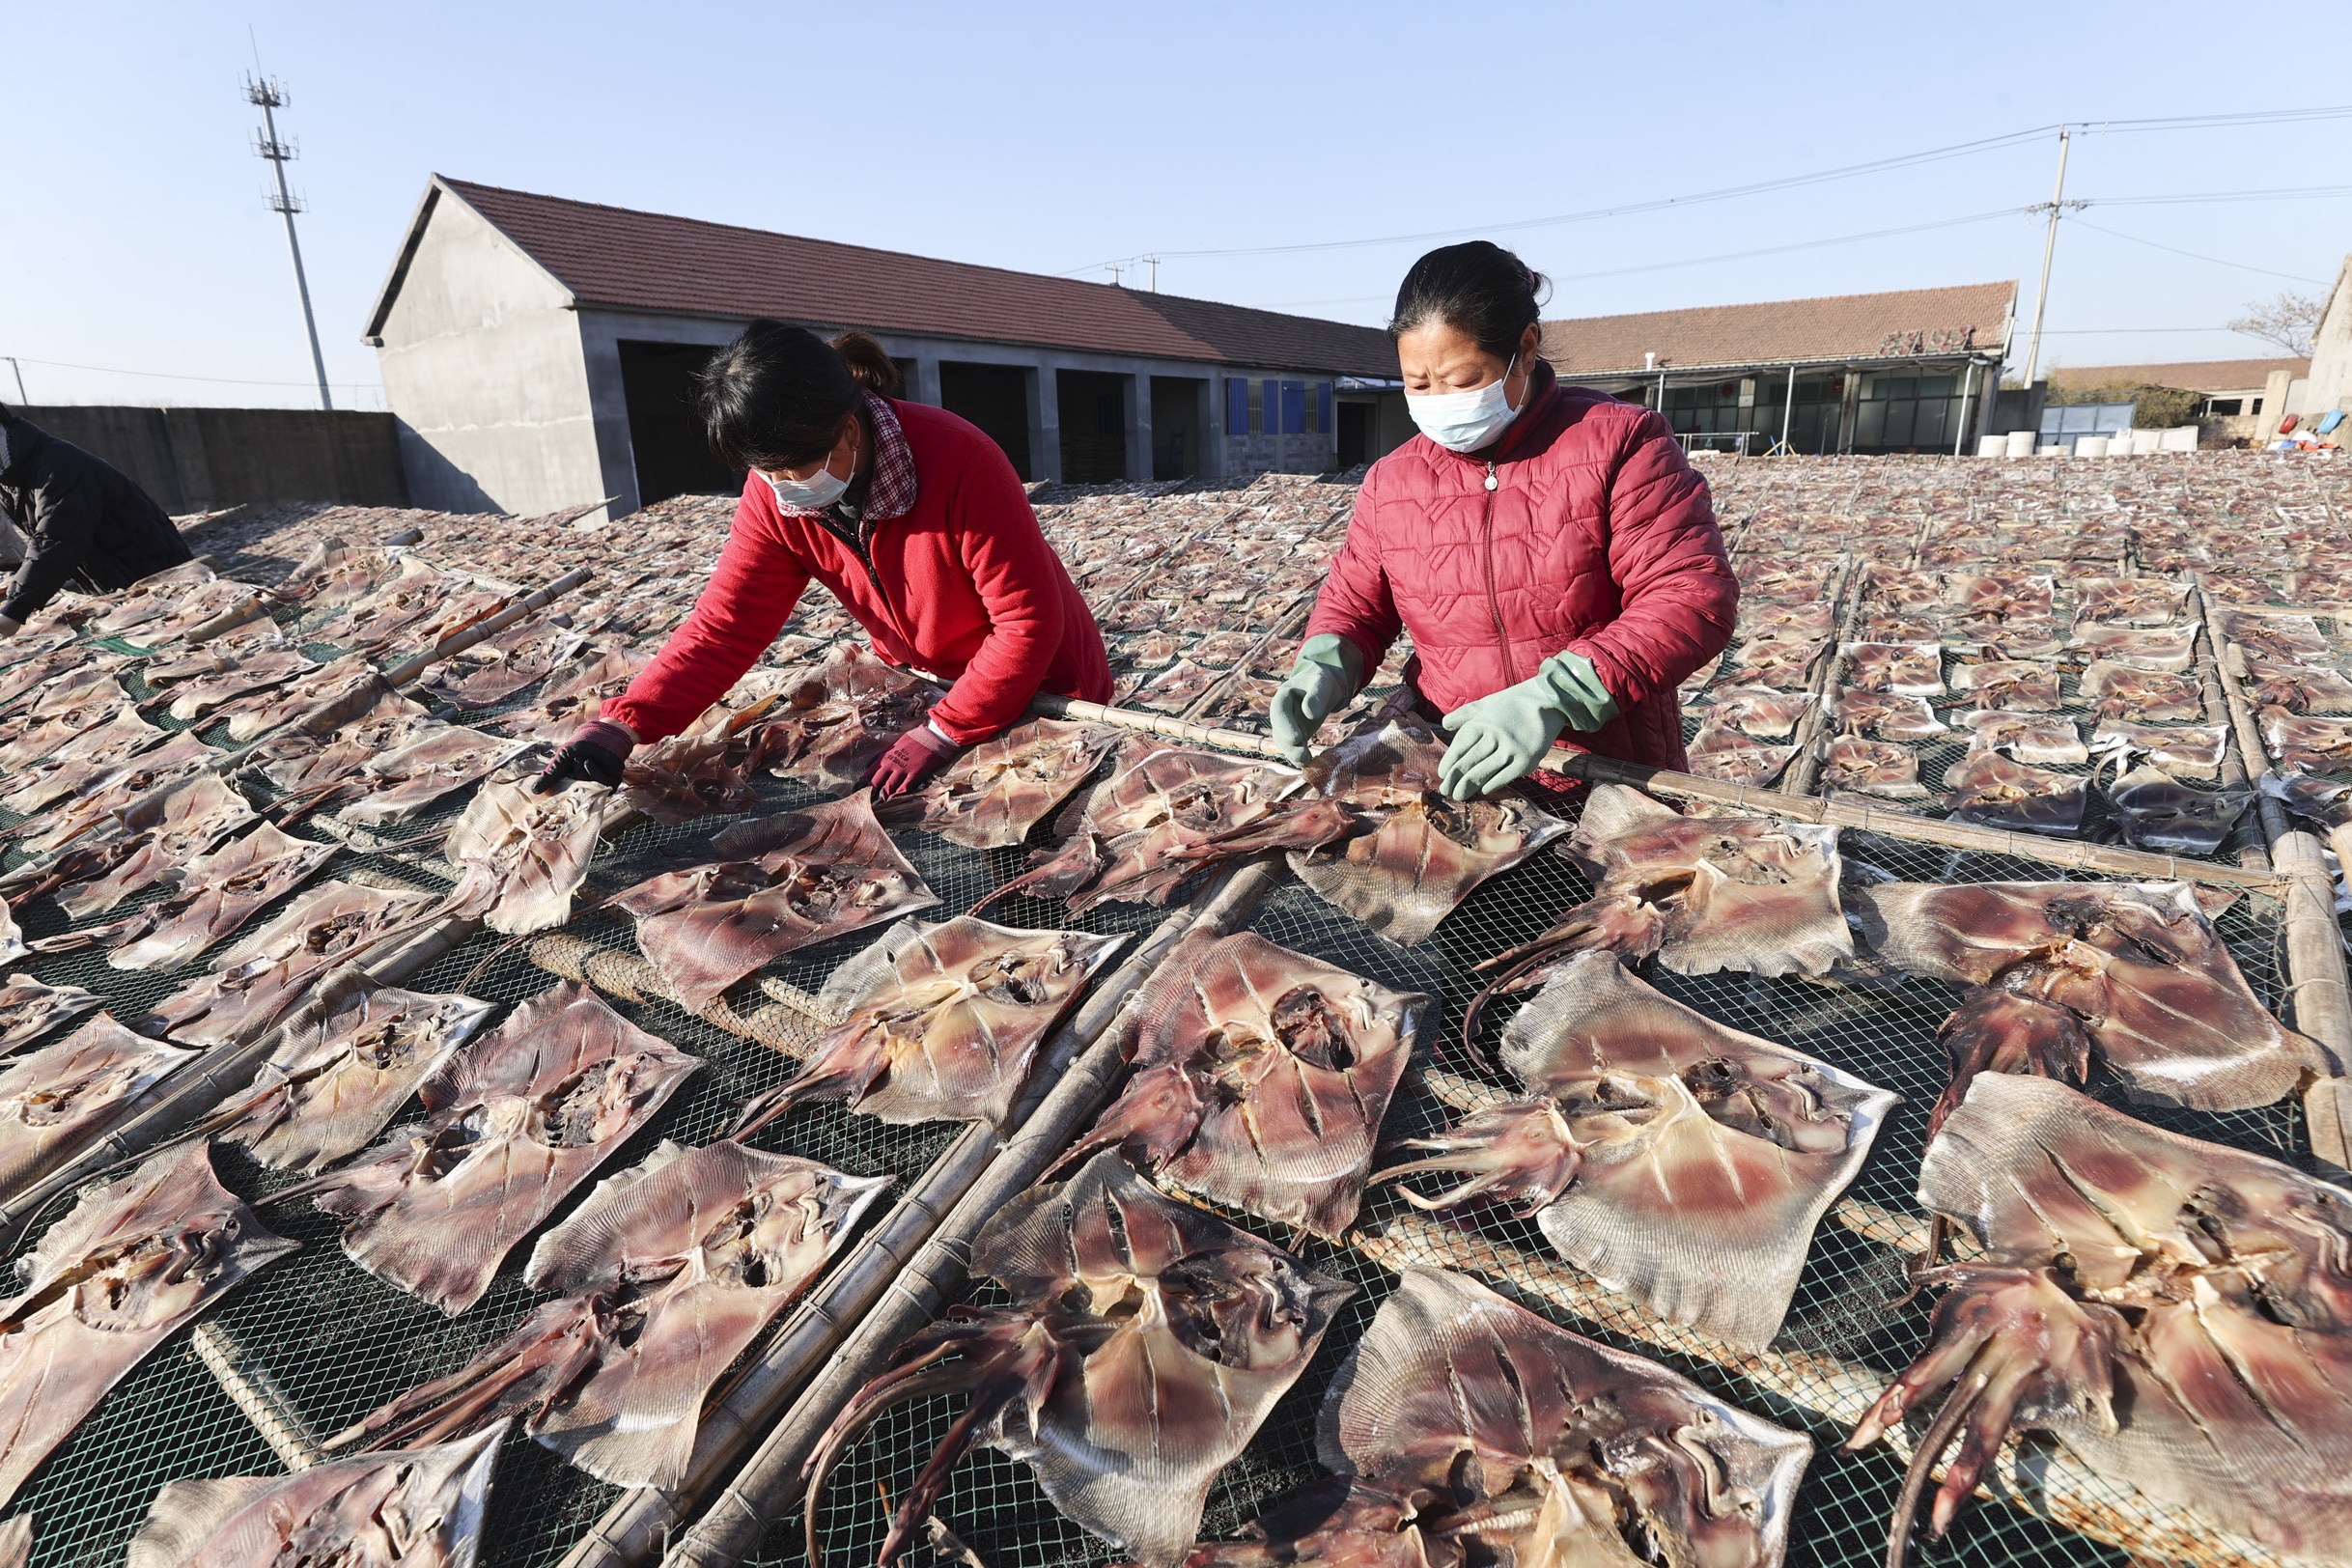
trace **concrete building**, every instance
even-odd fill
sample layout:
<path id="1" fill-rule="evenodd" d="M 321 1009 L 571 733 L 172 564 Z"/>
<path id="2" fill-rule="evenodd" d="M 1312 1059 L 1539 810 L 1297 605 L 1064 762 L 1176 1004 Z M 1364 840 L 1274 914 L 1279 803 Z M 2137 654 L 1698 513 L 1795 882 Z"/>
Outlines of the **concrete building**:
<path id="1" fill-rule="evenodd" d="M 2135 365 L 2052 368 L 2048 383 L 2052 401 L 2040 427 L 2044 443 L 2071 445 L 2073 436 L 2131 429 L 2141 389 L 2155 388 L 2190 392 L 2198 396 L 2191 416 L 2198 426 L 2200 446 L 2219 447 L 2274 434 L 2281 419 L 2299 398 L 2313 362 L 2305 358 L 2280 357 Z M 2062 426 L 2051 422 L 2059 415 L 2068 422 Z"/>
<path id="2" fill-rule="evenodd" d="M 1780 447 L 1798 453 L 1974 452 L 1979 435 L 1992 428 L 1992 406 L 2014 319 L 2015 284 L 1987 284 L 1554 321 L 1544 323 L 1544 352 L 1565 379 L 1661 408 L 1689 447 L 1761 453 Z"/>
<path id="3" fill-rule="evenodd" d="M 1024 478 L 1080 482 L 1339 469 L 1380 455 L 1407 434 L 1394 349 L 1383 330 L 501 189 L 434 176 L 367 323 L 401 436 L 409 491 L 418 506 L 531 513 L 609 497 L 614 516 L 677 492 L 740 488 L 710 455 L 686 399 L 691 374 L 752 317 L 773 317 L 827 331 L 869 330 L 902 365 L 909 397 L 957 411 L 995 437 Z"/>
<path id="4" fill-rule="evenodd" d="M 2332 411 L 2352 415 L 2352 255 L 2346 255 L 2313 337 L 2313 350 L 2308 373 L 2308 380 L 2299 398 L 2290 393 L 2286 410 L 2307 416 L 2309 422 L 2319 423 Z"/>

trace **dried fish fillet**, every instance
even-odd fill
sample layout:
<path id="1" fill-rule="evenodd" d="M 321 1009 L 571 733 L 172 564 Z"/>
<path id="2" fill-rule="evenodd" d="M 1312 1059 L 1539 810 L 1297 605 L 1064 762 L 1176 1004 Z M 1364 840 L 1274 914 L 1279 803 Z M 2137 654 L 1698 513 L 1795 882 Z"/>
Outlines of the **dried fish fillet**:
<path id="1" fill-rule="evenodd" d="M 227 718 L 229 740 L 241 743 L 322 708 L 348 699 L 380 683 L 376 669 L 363 658 L 355 654 L 333 660 L 270 690 L 239 697 L 224 705 L 214 716 Z"/>
<path id="2" fill-rule="evenodd" d="M 1963 613 L 1978 617 L 2048 621 L 2054 612 L 2055 577 L 2040 574 L 1953 572 L 1943 574 L 1944 603 Z"/>
<path id="3" fill-rule="evenodd" d="M 656 876 L 615 897 L 613 904 L 636 918 L 638 945 L 659 972 L 670 995 L 690 1010 L 702 1008 L 742 978 L 785 954 L 939 903 L 877 823 L 866 790 L 845 798 L 734 825 L 712 840 L 722 860 Z"/>
<path id="4" fill-rule="evenodd" d="M 502 1422 L 475 1437 L 409 1451 L 322 1463 L 290 1476 L 180 1480 L 162 1487 L 127 1551 L 125 1568 L 252 1568 L 259 1563 L 309 1568 L 472 1568 L 478 1556 L 491 1475 L 506 1425 Z"/>
<path id="5" fill-rule="evenodd" d="M 2096 625 L 2079 628 L 2067 645 L 2068 649 L 2090 659 L 2114 662 L 2143 670 L 2159 672 L 2179 672 L 2187 670 L 2193 661 L 2198 629 L 2195 625 L 2161 629 L 2143 629 Z"/>
<path id="6" fill-rule="evenodd" d="M 1419 720 L 1398 720 L 1348 739 L 1319 754 L 1305 770 L 1308 786 L 1356 812 L 1365 831 L 1309 849 L 1291 851 L 1288 863 L 1304 885 L 1391 941 L 1411 946 L 1426 939 L 1451 911 L 1484 882 L 1522 863 L 1569 830 L 1567 825 L 1507 790 L 1468 803 L 1449 800 L 1438 789 L 1438 768 L 1445 749 Z"/>
<path id="7" fill-rule="evenodd" d="M 559 1294 L 460 1371 L 402 1395 L 329 1442 L 330 1448 L 364 1440 L 370 1448 L 439 1441 L 518 1415 L 537 1440 L 595 1477 L 623 1486 L 675 1487 L 684 1482 L 709 1390 L 769 1324 L 814 1280 L 891 1178 L 849 1176 L 805 1159 L 753 1151 L 728 1140 L 689 1151 L 665 1140 L 642 1164 L 602 1181 L 574 1213 L 540 1239 L 525 1275 L 532 1287 Z"/>
<path id="8" fill-rule="evenodd" d="M 1796 1050 L 1732 1030 L 1655 992 L 1606 952 L 1570 959 L 1504 1030 L 1501 1060 L 1536 1097 L 1479 1112 L 1443 1133 L 1404 1146 L 1440 1151 L 1383 1172 L 1378 1181 L 1426 1172 L 1468 1172 L 1470 1179 L 1436 1198 L 1404 1190 L 1418 1207 L 1442 1210 L 1484 1197 L 1532 1215 L 1562 1256 L 1661 1315 L 1749 1349 L 1763 1349 L 1776 1334 L 1796 1288 L 1818 1218 L 1857 1174 L 1895 1096 Z"/>
<path id="9" fill-rule="evenodd" d="M 254 1037 L 295 1004 L 310 986 L 340 961 L 353 960 L 393 933 L 411 926 L 436 900 L 423 891 L 398 893 L 351 882 L 329 881 L 299 896 L 275 919 L 232 946 L 221 958 L 219 968 L 162 1001 L 137 1024 L 141 1031 L 201 1046 L 226 1044 Z"/>
<path id="10" fill-rule="evenodd" d="M 2072 719 L 2061 716 L 2015 714 L 1998 710 L 1979 710 L 1967 714 L 1964 721 L 1971 733 L 1970 751 L 2002 750 L 2021 763 L 2043 766 L 2086 765 L 2091 758 Z"/>
<path id="11" fill-rule="evenodd" d="M 2312 773 L 2352 772 L 2352 720 L 2318 716 L 2298 716 L 2282 710 L 2267 710 L 2262 716 L 2264 739 L 2282 767 L 2294 770 Z"/>
<path id="12" fill-rule="evenodd" d="M 2226 726 L 2148 726 L 2118 719 L 2103 719 L 2095 728 L 2090 747 L 2112 756 L 2143 757 L 2149 762 L 2175 774 L 2205 778 L 2217 777 L 2226 752 L 2228 733 Z"/>
<path id="13" fill-rule="evenodd" d="M 2101 660 L 2086 665 L 2079 679 L 2083 696 L 2096 699 L 2095 714 L 2102 719 L 2121 719 L 2143 723 L 2202 719 L 2205 715 L 2201 680 L 2190 672 L 2169 674 L 2141 670 L 2122 664 Z"/>
<path id="14" fill-rule="evenodd" d="M 14 1195 L 106 1131 L 127 1104 L 196 1054 L 137 1035 L 101 1011 L 62 1041 L 16 1057 L 0 1077 L 0 1194 Z"/>
<path id="15" fill-rule="evenodd" d="M 2128 846 L 2156 853 L 2182 854 L 2209 857 L 2219 850 L 2253 801 L 2250 791 L 2209 791 L 2184 784 L 2160 768 L 2142 764 L 2109 784 L 2107 793 L 2118 826 Z"/>
<path id="16" fill-rule="evenodd" d="M 1741 601 L 1734 634 L 1743 639 L 1813 639 L 1827 637 L 1834 630 L 1835 605 L 1826 597 L 1808 602 Z"/>
<path id="17" fill-rule="evenodd" d="M 1048 1497 L 1070 1518 L 1151 1568 L 1174 1568 L 1196 1534 L 1209 1488 L 1307 1365 L 1350 1286 L 1312 1272 L 1291 1254 L 1193 1208 L 1162 1198 L 1112 1154 L 1103 1153 L 1060 1186 L 1031 1190 L 990 1219 L 977 1238 L 970 1272 L 1003 1285 L 1018 1304 L 965 1313 L 934 1324 L 905 1345 L 896 1366 L 860 1389 L 820 1441 L 808 1466 L 811 1535 L 826 1478 L 842 1449 L 890 1408 L 938 1393 L 970 1392 L 971 1404 L 899 1505 L 878 1559 L 888 1568 L 933 1511 L 956 1460 L 982 1443 L 1029 1464 Z"/>
<path id="18" fill-rule="evenodd" d="M 2087 799 L 2087 779 L 2024 765 L 1993 751 L 1973 751 L 1946 771 L 1946 805 L 1952 819 L 2066 838 L 2079 835 Z"/>
<path id="19" fill-rule="evenodd" d="M 450 702 L 462 709 L 485 709 L 502 704 L 565 665 L 585 640 L 555 617 L 530 616 L 438 666 L 431 678 L 431 686 Z"/>
<path id="20" fill-rule="evenodd" d="M 209 947 L 234 934 L 263 907 L 305 882 L 338 852 L 337 845 L 295 840 L 266 822 L 250 833 L 188 861 L 177 876 L 183 891 L 139 911 L 113 938 L 118 944 L 107 956 L 109 966 L 120 970 L 173 969 L 193 962 Z"/>
<path id="21" fill-rule="evenodd" d="M 1746 684 L 1784 690 L 1803 690 L 1810 687 L 1814 671 L 1831 647 L 1828 640 L 1765 639 L 1743 642 L 1729 662 Z"/>
<path id="22" fill-rule="evenodd" d="M 245 1092 L 226 1103 L 209 1124 L 221 1141 L 244 1144 L 256 1162 L 269 1168 L 313 1172 L 368 1145 L 423 1080 L 433 1076 L 487 1023 L 494 1006 L 459 994 L 424 994 L 373 984 L 349 969 L 350 984 L 322 996 L 319 1016 L 291 1024 Z"/>
<path id="23" fill-rule="evenodd" d="M 543 795 L 527 780 L 485 784 L 449 830 L 442 854 L 461 874 L 448 901 L 451 910 L 480 916 L 491 930 L 510 935 L 522 935 L 562 925 L 570 916 L 573 896 L 587 875 L 612 791 L 578 780 Z"/>
<path id="24" fill-rule="evenodd" d="M 0 1507 L 13 1498 L 38 1466 L 148 1354 L 250 1274 L 298 1246 L 264 1228 L 244 1203 L 220 1186 L 211 1169 L 209 1145 L 198 1139 L 167 1150 L 113 1183 L 84 1191 L 71 1211 L 48 1229 L 18 1269 L 25 1290 L 0 1310 Z"/>
<path id="25" fill-rule="evenodd" d="M 2246 697 L 2258 711 L 2275 707 L 2296 714 L 2352 714 L 2352 681 L 2337 670 L 2248 659 L 2243 686 Z"/>
<path id="26" fill-rule="evenodd" d="M 1846 790 L 1893 798 L 1924 798 L 1929 792 L 1919 783 L 1918 758 L 1908 747 L 1891 742 L 1867 741 L 1847 737 L 1829 741 L 1823 748 L 1819 783 L 1824 790 Z"/>
<path id="27" fill-rule="evenodd" d="M 603 702 L 618 698 L 651 659 L 651 653 L 619 648 L 587 651 L 571 666 L 553 673 L 529 704 L 511 714 L 484 721 L 491 728 L 523 740 L 564 742 L 580 724 L 599 716 Z"/>
<path id="28" fill-rule="evenodd" d="M 2305 1074 L 2329 1070 L 2317 1044 L 2281 1026 L 2255 996 L 2187 886 L 2177 883 L 1989 882 L 1961 885 L 1896 883 L 1848 890 L 1855 919 L 1879 954 L 1905 970 L 1962 986 L 1995 988 L 2067 1007 L 2080 1016 L 2099 1051 L 2135 1099 L 2208 1110 L 2240 1109 L 2272 1103 L 2295 1088 Z"/>
<path id="29" fill-rule="evenodd" d="M 1194 1557 L 1194 1564 L 1324 1562 L 1423 1568 L 1476 1562 L 1561 1568 L 1627 1568 L 1651 1560 L 1683 1568 L 1778 1568 L 1812 1441 L 1746 1414 L 1650 1359 L 1610 1348 L 1552 1324 L 1458 1273 L 1408 1268 L 1325 1399 L 1317 1445 L 1325 1464 L 1346 1475 L 1356 1507 L 1339 1511 L 1338 1530 L 1307 1536 L 1296 1557 Z M 1409 1541 L 1423 1550 L 1402 1556 L 1377 1551 L 1383 1516 L 1416 1510 Z M 1408 1511 L 1380 1505 L 1382 1498 L 1410 1500 Z"/>
<path id="30" fill-rule="evenodd" d="M 630 1023 L 587 989 L 567 981 L 518 1008 L 496 1031 L 456 1056 L 419 1086 L 423 1122 L 393 1130 L 377 1148 L 294 1190 L 311 1194 L 321 1210 L 349 1219 L 343 1250 L 366 1271 L 456 1316 L 478 1301 L 504 1256 L 660 1107 L 701 1062 Z"/>
<path id="31" fill-rule="evenodd" d="M 1989 661 L 1974 663 L 1962 662 L 1955 665 L 1951 681 L 1952 690 L 1973 696 L 1977 707 L 2027 713 L 2056 713 L 2061 704 L 2058 676 L 2055 666 L 2028 661 Z"/>
<path id="32" fill-rule="evenodd" d="M 1845 685 L 1849 689 L 1889 692 L 1900 695 L 1942 696 L 1946 689 L 1942 674 L 1942 649 L 1936 644 L 1845 643 L 1838 649 L 1845 663 Z"/>
<path id="33" fill-rule="evenodd" d="M 1773 745 L 1750 739 L 1739 730 L 1703 724 L 1687 744 L 1688 770 L 1697 776 L 1732 783 L 1767 786 L 1779 776 L 1797 752 L 1793 745 Z"/>
<path id="34" fill-rule="evenodd" d="M 345 786 L 317 804 L 322 808 L 347 799 L 337 813 L 346 824 L 372 828 L 406 822 L 434 807 L 453 794 L 487 777 L 525 749 L 521 742 L 493 738 L 471 729 L 428 719 L 409 726 L 400 742 L 370 757 Z"/>
<path id="35" fill-rule="evenodd" d="M 1784 740 L 1790 737 L 1815 700 L 1811 692 L 1788 693 L 1767 687 L 1735 686 L 1716 690 L 1711 703 L 1700 712 L 1706 725 L 1732 727 L 1758 740 Z"/>
<path id="36" fill-rule="evenodd" d="M 70 883 L 57 896 L 60 907 L 74 920 L 84 920 L 114 909 L 122 900 L 156 882 L 179 880 L 188 864 L 225 837 L 257 820 L 249 801 L 214 774 L 202 771 L 170 786 L 150 791 L 119 812 L 113 824 L 85 837 L 71 848 L 53 873 Z"/>
<path id="37" fill-rule="evenodd" d="M 0 795 L 0 809 L 27 818 L 82 792 L 92 780 L 163 740 L 165 732 L 148 723 L 135 710 L 126 708 L 106 721 L 64 740 L 52 749 L 9 770 L 6 793 Z"/>
<path id="38" fill-rule="evenodd" d="M 2225 609 L 2218 614 L 2220 634 L 2242 649 L 2247 657 L 2272 662 L 2304 665 L 2324 669 L 2332 668 L 2335 658 L 2333 648 L 2310 615 L 2244 609 Z"/>
<path id="39" fill-rule="evenodd" d="M 1189 936 L 1173 949 L 1137 997 L 1123 1052 L 1132 1069 L 1122 1094 L 1059 1162 L 1064 1165 L 1103 1148 L 1117 1148 L 1158 1175 L 1207 1198 L 1326 1237 L 1337 1237 L 1355 1218 L 1376 1149 L 1379 1129 L 1408 1059 L 1426 995 L 1399 993 L 1245 933 L 1219 938 L 1203 932 Z"/>
<path id="40" fill-rule="evenodd" d="M 847 642 L 836 645 L 821 668 L 791 683 L 761 731 L 761 744 L 773 773 L 825 788 L 853 789 L 862 784 L 883 751 L 923 716 L 939 693 L 932 685 L 877 658 L 861 644 Z"/>
<path id="41" fill-rule="evenodd" d="M 2340 1414 L 2352 1398 L 2352 1345 L 2345 1303 L 2352 1296 L 2352 1194 L 2265 1159 L 2157 1130 L 2044 1078 L 1983 1075 L 1927 1149 L 1918 1195 L 1932 1210 L 1968 1224 L 1984 1246 L 1983 1257 L 1936 1271 L 1952 1288 L 1938 1304 L 1928 1350 L 1885 1391 L 1847 1442 L 1862 1448 L 1947 1383 L 1955 1387 L 1917 1449 L 1893 1533 L 1899 1553 L 1917 1499 L 1954 1435 L 1966 1434 L 1931 1508 L 1929 1534 L 1943 1535 L 2009 1429 L 2049 1430 L 2095 1470 L 2302 1561 L 2352 1562 L 2352 1426 Z"/>
<path id="42" fill-rule="evenodd" d="M 1883 741 L 1903 742 L 1937 739 L 1949 733 L 1949 727 L 1938 719 L 1924 698 L 1882 692 L 1841 691 L 1836 700 L 1835 716 L 1848 735 L 1867 735 Z"/>
<path id="43" fill-rule="evenodd" d="M 2077 625 L 2107 624 L 2134 627 L 2167 627 L 2185 619 L 2190 583 L 2160 577 L 2089 577 L 2075 579 L 2071 584 L 2076 597 L 2074 618 Z"/>
<path id="44" fill-rule="evenodd" d="M 1763 974 L 1822 973 L 1854 949 L 1836 893 L 1841 870 L 1834 828 L 1756 816 L 1687 817 L 1629 787 L 1606 784 L 1593 787 L 1583 814 L 1568 841 L 1568 852 L 1594 884 L 1594 897 L 1563 914 L 1544 936 L 1477 966 L 1499 974 L 1488 990 L 1517 991 L 1539 984 L 1567 954 L 1589 949 L 1616 953 L 1633 962 L 1652 955 L 1674 973 L 1702 974 L 1726 969 Z M 1485 993 L 1468 1010 L 1466 1039 Z"/>
<path id="45" fill-rule="evenodd" d="M 1121 732 L 1113 728 L 1041 718 L 1015 727 L 966 753 L 922 791 L 884 803 L 879 814 L 885 826 L 910 827 L 938 834 L 951 842 L 979 850 L 1019 845 L 1034 826 L 1060 806 L 1120 742 Z"/>
<path id="46" fill-rule="evenodd" d="M 187 731 L 110 767 L 96 767 L 70 798 L 59 802 L 33 823 L 20 842 L 27 851 L 42 854 L 62 848 L 77 839 L 118 826 L 120 818 L 148 798 L 161 797 L 210 768 L 220 754 Z"/>
<path id="47" fill-rule="evenodd" d="M 65 1022 L 104 1005 L 104 998 L 73 985 L 51 987 L 23 974 L 11 975 L 0 989 L 0 1055 L 13 1054 Z"/>
<path id="48" fill-rule="evenodd" d="M 174 687 L 168 711 L 172 718 L 184 723 L 210 722 L 210 716 L 230 702 L 256 692 L 271 690 L 318 668 L 317 663 L 293 648 L 281 648 L 230 658 L 219 655 L 223 666 L 210 673 L 185 679 Z"/>
<path id="49" fill-rule="evenodd" d="M 1021 931 L 966 916 L 934 925 L 906 919 L 828 977 L 817 1002 L 841 1021 L 816 1044 L 800 1076 L 749 1103 L 736 1136 L 745 1135 L 798 1103 L 846 1097 L 852 1109 L 901 1126 L 939 1120 L 984 1121 L 1006 1133 L 1042 1040 L 1126 938 L 1057 931 Z"/>

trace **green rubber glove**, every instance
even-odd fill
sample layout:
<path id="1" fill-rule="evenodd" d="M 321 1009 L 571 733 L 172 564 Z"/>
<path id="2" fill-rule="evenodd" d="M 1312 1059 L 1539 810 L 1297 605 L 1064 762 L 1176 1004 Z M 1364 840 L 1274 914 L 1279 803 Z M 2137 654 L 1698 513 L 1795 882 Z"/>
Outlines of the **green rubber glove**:
<path id="1" fill-rule="evenodd" d="M 1309 756 L 1309 743 L 1325 719 L 1344 706 L 1362 687 L 1362 656 L 1349 640 L 1331 632 L 1311 637 L 1302 647 L 1293 672 L 1276 690 L 1270 703 L 1269 723 L 1274 741 L 1284 749 L 1294 764 L 1303 764 Z"/>
<path id="2" fill-rule="evenodd" d="M 1587 658 L 1564 651 L 1546 659 L 1533 678 L 1454 710 L 1442 719 L 1442 728 L 1456 736 L 1440 764 L 1440 787 L 1446 796 L 1457 800 L 1473 799 L 1526 775 L 1543 759 L 1562 731 L 1594 732 L 1615 717 L 1619 710 Z"/>

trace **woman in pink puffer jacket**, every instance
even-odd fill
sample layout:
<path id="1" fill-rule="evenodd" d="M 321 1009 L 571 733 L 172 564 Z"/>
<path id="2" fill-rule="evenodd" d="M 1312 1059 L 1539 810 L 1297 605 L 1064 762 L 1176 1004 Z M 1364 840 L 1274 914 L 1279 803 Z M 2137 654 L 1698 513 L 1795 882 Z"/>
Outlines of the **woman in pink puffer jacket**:
<path id="1" fill-rule="evenodd" d="M 1302 761 L 1308 737 L 1357 691 L 1403 628 L 1415 649 L 1407 676 L 1452 737 L 1440 778 L 1448 796 L 1470 799 L 1526 775 L 1560 738 L 1600 754 L 1672 769 L 1686 767 L 1676 687 L 1727 645 L 1739 596 L 1705 485 L 1658 413 L 1587 390 L 1562 387 L 1538 354 L 1537 277 L 1504 248 L 1480 240 L 1431 251 L 1406 276 L 1392 322 L 1411 411 L 1422 433 L 1374 464 L 1312 616 L 1297 668 L 1272 700 L 1274 736 Z"/>

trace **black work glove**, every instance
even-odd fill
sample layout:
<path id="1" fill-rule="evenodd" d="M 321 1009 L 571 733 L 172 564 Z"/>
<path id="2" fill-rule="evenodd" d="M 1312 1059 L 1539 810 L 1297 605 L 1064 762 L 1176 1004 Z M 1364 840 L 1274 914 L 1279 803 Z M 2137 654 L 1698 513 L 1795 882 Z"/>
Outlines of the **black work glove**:
<path id="1" fill-rule="evenodd" d="M 533 782 L 534 793 L 548 794 L 576 778 L 610 788 L 619 786 L 623 780 L 628 751 L 634 748 L 627 731 L 607 721 L 593 721 L 577 730 L 571 741 L 561 747 Z"/>

